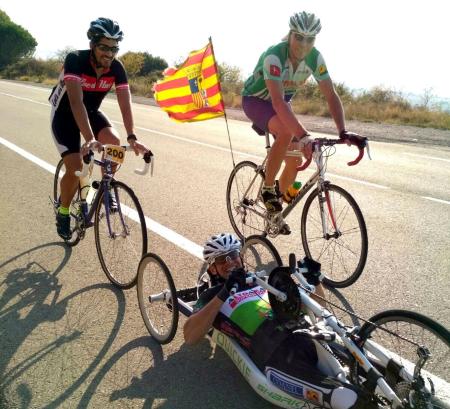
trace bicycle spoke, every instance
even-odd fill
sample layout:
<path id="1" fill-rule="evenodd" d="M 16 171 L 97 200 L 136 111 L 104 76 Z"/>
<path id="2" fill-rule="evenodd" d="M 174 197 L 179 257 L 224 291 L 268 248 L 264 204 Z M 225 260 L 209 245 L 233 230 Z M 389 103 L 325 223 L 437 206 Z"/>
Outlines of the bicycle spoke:
<path id="1" fill-rule="evenodd" d="M 326 188 L 326 197 L 327 203 L 323 205 L 323 215 L 318 198 L 318 191 L 313 192 L 308 198 L 305 204 L 302 216 L 302 242 L 307 255 L 321 262 L 322 266 L 322 272 L 326 275 L 325 283 L 337 287 L 343 287 L 349 285 L 357 279 L 361 273 L 367 256 L 367 238 L 364 221 L 359 209 L 351 196 L 340 187 L 329 184 Z M 322 214 L 325 219 L 327 231 L 323 232 L 322 219 Z"/>

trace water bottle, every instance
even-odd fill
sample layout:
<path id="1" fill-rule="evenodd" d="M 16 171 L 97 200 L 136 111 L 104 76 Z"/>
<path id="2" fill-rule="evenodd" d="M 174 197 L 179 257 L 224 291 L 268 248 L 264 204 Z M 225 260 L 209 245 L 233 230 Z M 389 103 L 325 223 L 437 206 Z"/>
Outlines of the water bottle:
<path id="1" fill-rule="evenodd" d="M 286 203 L 290 203 L 297 195 L 300 190 L 301 186 L 301 182 L 299 181 L 295 181 L 294 183 L 289 186 L 287 190 L 283 195 L 283 199 Z"/>
<path id="2" fill-rule="evenodd" d="M 100 183 L 96 182 L 98 181 L 93 181 L 90 186 L 86 199 L 86 202 L 90 205 L 93 201 Z"/>

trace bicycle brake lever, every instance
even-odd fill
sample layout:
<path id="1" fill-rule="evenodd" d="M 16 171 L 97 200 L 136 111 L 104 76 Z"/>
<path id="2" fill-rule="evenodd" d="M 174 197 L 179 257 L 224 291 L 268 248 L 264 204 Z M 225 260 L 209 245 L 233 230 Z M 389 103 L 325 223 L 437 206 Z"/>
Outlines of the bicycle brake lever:
<path id="1" fill-rule="evenodd" d="M 370 153 L 369 145 L 369 141 L 367 140 L 366 144 L 367 154 L 370 160 L 372 160 Z"/>

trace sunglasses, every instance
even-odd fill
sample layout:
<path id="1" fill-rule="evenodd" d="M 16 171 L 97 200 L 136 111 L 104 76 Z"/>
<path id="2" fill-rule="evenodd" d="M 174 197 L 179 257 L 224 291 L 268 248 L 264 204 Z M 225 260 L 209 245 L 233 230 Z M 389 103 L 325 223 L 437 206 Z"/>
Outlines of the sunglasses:
<path id="1" fill-rule="evenodd" d="M 293 32 L 295 39 L 299 42 L 303 42 L 305 41 L 310 44 L 314 42 L 315 38 L 315 36 L 305 36 L 301 34 Z"/>
<path id="2" fill-rule="evenodd" d="M 99 43 L 101 44 L 96 44 L 96 46 L 100 51 L 105 52 L 109 52 L 109 51 L 113 53 L 114 54 L 118 53 L 119 49 L 119 47 L 117 46 L 112 46 L 112 47 Z"/>
<path id="3" fill-rule="evenodd" d="M 240 253 L 238 250 L 234 250 L 230 252 L 223 255 L 219 256 L 214 259 L 214 262 L 217 264 L 225 264 L 225 263 L 233 261 L 239 258 L 240 257 Z"/>

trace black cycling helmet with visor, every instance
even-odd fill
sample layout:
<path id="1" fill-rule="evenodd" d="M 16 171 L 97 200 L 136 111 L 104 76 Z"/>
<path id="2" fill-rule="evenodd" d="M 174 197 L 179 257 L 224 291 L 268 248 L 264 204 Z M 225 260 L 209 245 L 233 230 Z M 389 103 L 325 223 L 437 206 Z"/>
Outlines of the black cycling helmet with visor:
<path id="1" fill-rule="evenodd" d="M 87 32 L 87 36 L 89 40 L 95 44 L 98 43 L 101 38 L 105 38 L 118 41 L 119 43 L 123 38 L 123 33 L 120 28 L 117 22 L 107 18 L 100 17 L 90 23 L 90 26 Z"/>

